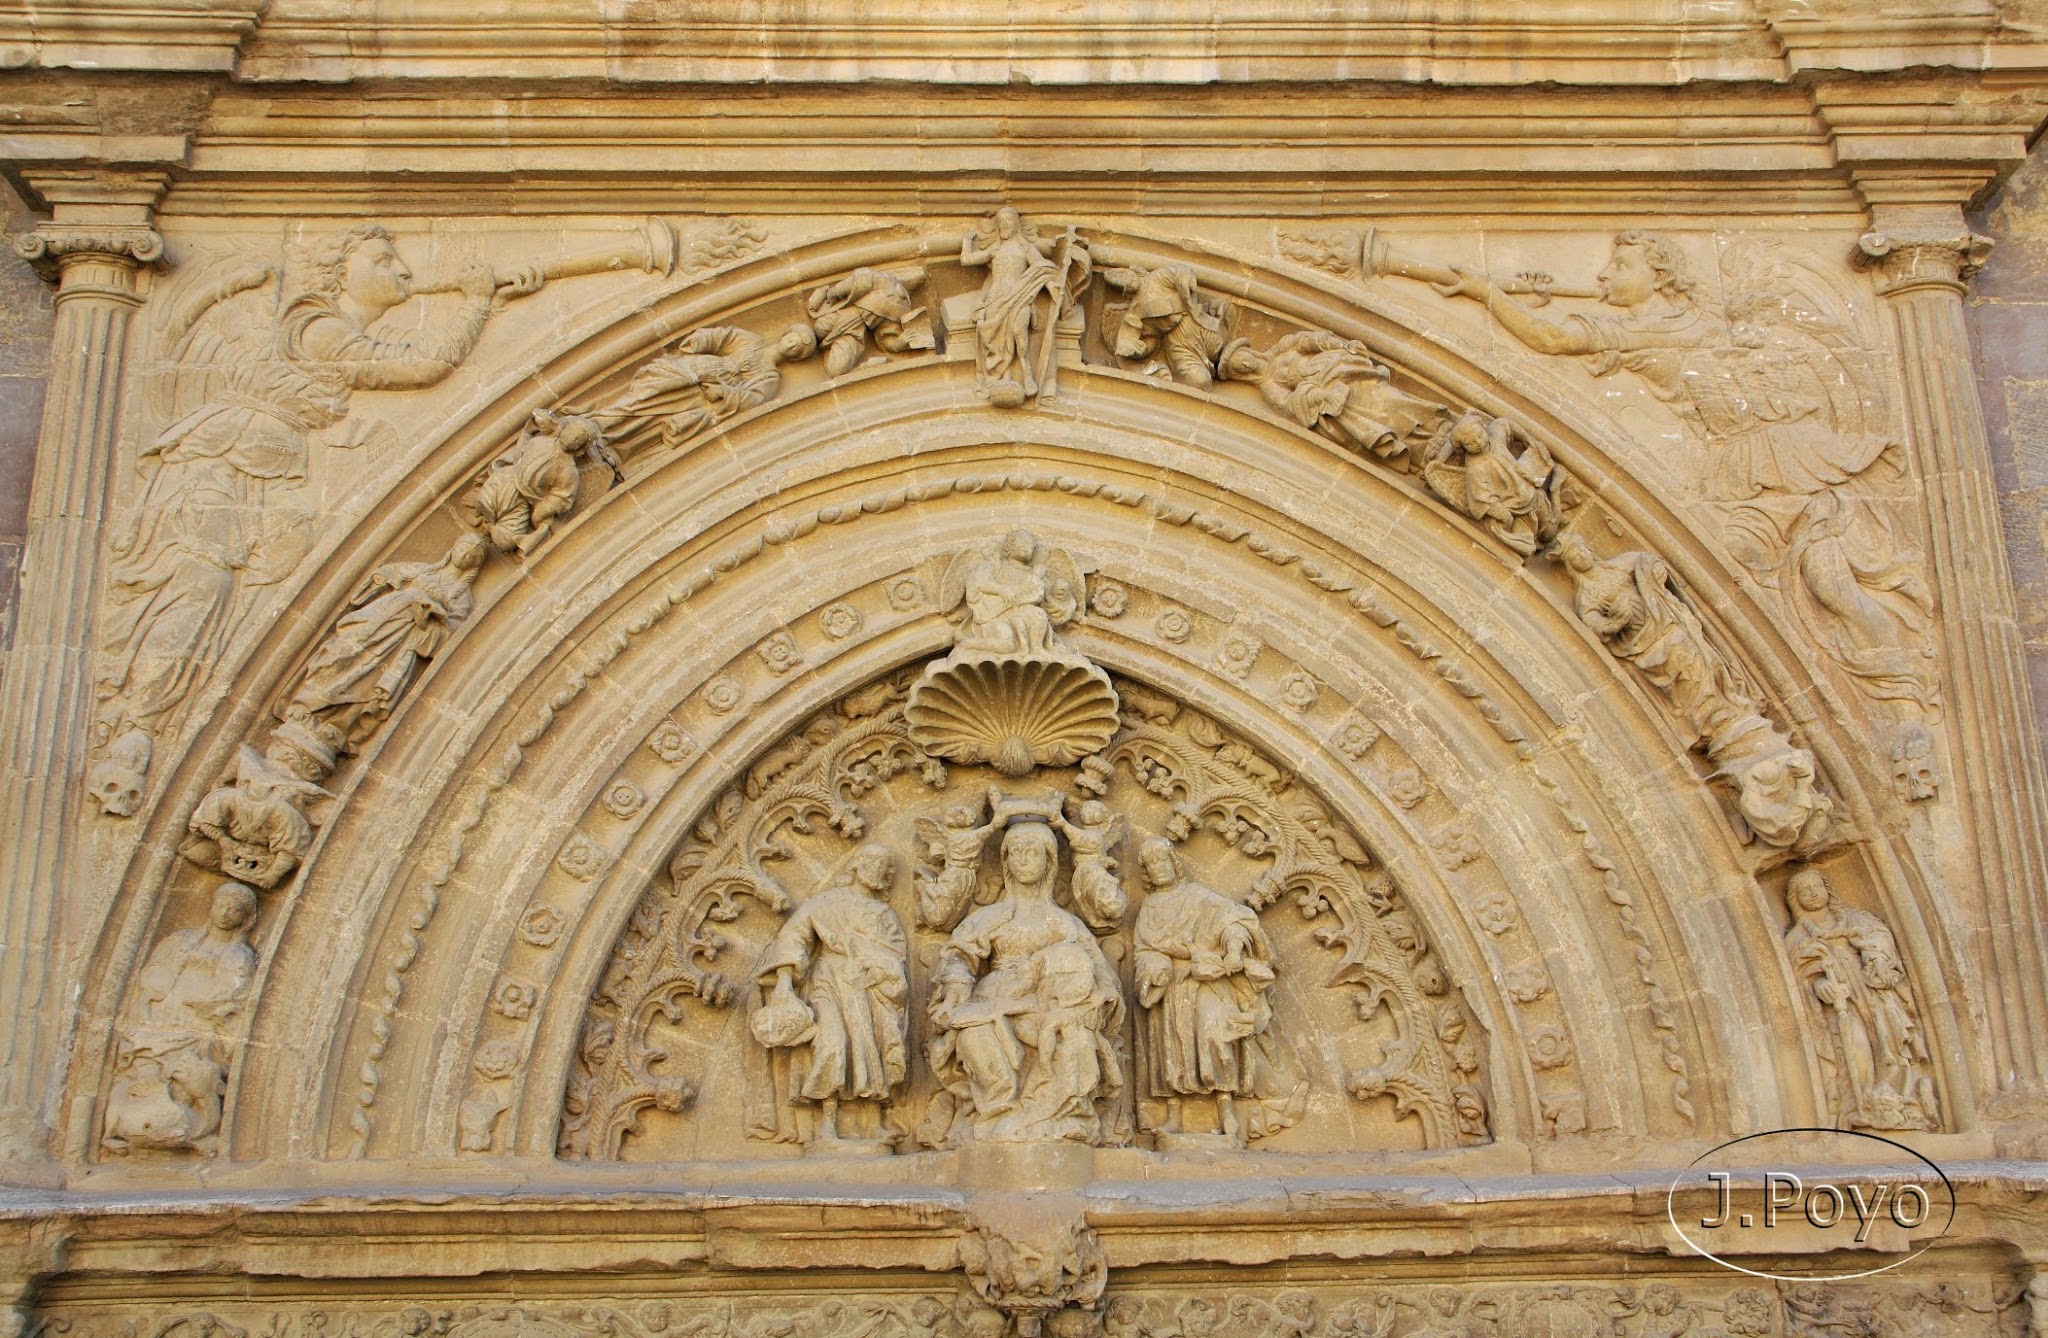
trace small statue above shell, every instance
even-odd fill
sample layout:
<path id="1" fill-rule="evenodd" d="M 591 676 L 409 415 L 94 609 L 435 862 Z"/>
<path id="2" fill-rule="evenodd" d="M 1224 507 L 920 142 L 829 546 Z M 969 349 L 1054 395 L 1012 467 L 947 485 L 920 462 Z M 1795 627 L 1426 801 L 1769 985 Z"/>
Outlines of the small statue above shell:
<path id="1" fill-rule="evenodd" d="M 1030 530 L 1017 528 L 993 543 L 955 555 L 941 581 L 941 611 L 965 610 L 952 654 L 927 670 L 913 689 L 905 710 L 914 738 L 929 754 L 960 763 L 987 763 L 1006 776 L 1022 776 L 1038 766 L 1069 766 L 1106 745 L 1117 728 L 1118 701 L 1105 673 L 1071 648 L 1059 633 L 1087 609 L 1086 579 L 1080 565 L 1064 550 L 1046 548 Z"/>

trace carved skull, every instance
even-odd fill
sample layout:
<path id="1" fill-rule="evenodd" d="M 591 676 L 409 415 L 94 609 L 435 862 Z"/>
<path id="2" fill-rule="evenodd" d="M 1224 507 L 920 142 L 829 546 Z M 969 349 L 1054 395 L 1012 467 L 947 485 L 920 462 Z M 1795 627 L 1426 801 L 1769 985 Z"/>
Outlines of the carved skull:
<path id="1" fill-rule="evenodd" d="M 138 772 L 109 759 L 94 766 L 88 777 L 88 792 L 104 814 L 125 818 L 135 815 L 140 806 L 144 777 Z"/>
<path id="2" fill-rule="evenodd" d="M 1909 724 L 1899 729 L 1891 750 L 1895 788 L 1900 801 L 1907 803 L 1925 802 L 1937 798 L 1941 777 L 1934 764 L 1934 746 L 1932 737 L 1924 726 Z"/>
<path id="3" fill-rule="evenodd" d="M 153 749 L 151 737 L 141 729 L 130 727 L 109 743 L 107 757 L 93 768 L 88 777 L 88 790 L 107 815 L 128 818 L 139 809 L 142 791 Z"/>

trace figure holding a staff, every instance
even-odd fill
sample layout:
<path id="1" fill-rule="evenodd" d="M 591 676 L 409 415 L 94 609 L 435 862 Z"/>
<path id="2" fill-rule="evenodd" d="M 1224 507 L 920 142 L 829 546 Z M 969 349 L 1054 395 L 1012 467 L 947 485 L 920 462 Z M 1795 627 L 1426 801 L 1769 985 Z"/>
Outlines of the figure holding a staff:
<path id="1" fill-rule="evenodd" d="M 1073 309 L 1091 276 L 1092 260 L 1086 244 L 1071 227 L 1050 246 L 1030 234 L 1016 209 L 1006 206 L 995 212 L 991 231 L 974 232 L 964 239 L 959 262 L 964 266 L 986 266 L 989 272 L 974 319 L 978 343 L 977 383 L 982 396 L 997 407 L 1013 407 L 1056 388 L 1055 341 L 1061 317 Z"/>

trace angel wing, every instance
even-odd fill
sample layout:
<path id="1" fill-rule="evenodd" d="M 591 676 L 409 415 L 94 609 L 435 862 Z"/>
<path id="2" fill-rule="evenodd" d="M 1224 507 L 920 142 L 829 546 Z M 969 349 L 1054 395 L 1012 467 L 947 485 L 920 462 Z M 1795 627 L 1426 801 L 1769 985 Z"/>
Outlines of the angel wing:
<path id="1" fill-rule="evenodd" d="M 964 602 L 968 577 L 979 563 L 989 558 L 992 548 L 988 545 L 981 545 L 955 554 L 948 562 L 941 579 L 938 600 L 938 609 L 943 614 L 950 614 Z"/>
<path id="2" fill-rule="evenodd" d="M 920 866 L 936 869 L 944 868 L 946 843 L 943 826 L 930 816 L 918 816 L 914 822 L 914 837 L 915 859 Z"/>
<path id="3" fill-rule="evenodd" d="M 144 397 L 158 430 L 190 414 L 227 392 L 233 382 L 246 378 L 253 362 L 274 359 L 277 342 L 280 267 L 231 255 L 215 258 L 197 269 L 177 301 L 158 308 L 151 330 L 159 359 L 143 373 Z"/>
<path id="4" fill-rule="evenodd" d="M 1056 628 L 1064 626 L 1080 616 L 1087 606 L 1085 577 L 1070 553 L 1061 549 L 1050 549 L 1045 554 L 1043 567 L 1047 593 L 1045 607 L 1050 623 Z"/>
<path id="5" fill-rule="evenodd" d="M 1721 257 L 1730 338 L 1737 349 L 1749 351 L 1749 379 L 1780 409 L 1810 398 L 1836 432 L 1847 437 L 1896 434 L 1895 418 L 1878 361 L 1859 334 L 1854 317 L 1838 289 L 1820 271 L 1770 242 L 1753 239 L 1730 244 Z"/>

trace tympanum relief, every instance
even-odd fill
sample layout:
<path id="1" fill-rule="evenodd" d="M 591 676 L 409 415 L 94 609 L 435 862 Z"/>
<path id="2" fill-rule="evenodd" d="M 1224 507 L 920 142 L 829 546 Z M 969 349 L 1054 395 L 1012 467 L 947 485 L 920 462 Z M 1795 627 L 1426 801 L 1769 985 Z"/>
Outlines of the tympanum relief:
<path id="1" fill-rule="evenodd" d="M 944 583 L 962 609 L 952 652 L 851 694 L 764 753 L 703 815 L 640 903 L 592 999 L 566 1100 L 559 1147 L 566 1156 L 762 1155 L 764 1144 L 837 1155 L 1022 1142 L 1237 1148 L 1280 1137 L 1313 1108 L 1335 1113 L 1355 1099 L 1374 1103 L 1390 1145 L 1452 1147 L 1490 1137 L 1478 1025 L 1391 878 L 1315 797 L 1241 738 L 1151 689 L 1112 680 L 1058 631 L 1085 614 L 1084 563 L 1021 530 L 952 558 Z M 934 713 L 918 705 L 965 665 L 1034 665 L 1034 673 L 988 676 Z M 745 1073 L 740 1093 L 702 1081 L 710 1071 Z M 1286 896 L 1300 918 L 1268 911 Z M 1066 709 L 1020 713 L 1034 699 Z M 956 749 L 963 735 L 994 744 Z"/>
<path id="2" fill-rule="evenodd" d="M 1260 912 L 1286 889 L 1344 958 L 1330 989 L 1352 989 L 1375 1049 L 1325 1050 L 1325 1089 L 1393 1103 L 1430 1147 L 1488 1136 L 1477 1025 L 1375 861 L 1326 814 L 1299 821 L 1287 773 L 1206 718 L 1112 680 L 1070 643 L 1078 621 L 1121 617 L 1130 592 L 1032 531 L 1018 528 L 893 583 L 891 608 L 937 606 L 958 628 L 949 654 L 843 702 L 770 751 L 703 816 L 664 888 L 651 891 L 597 995 L 568 1097 L 561 1146 L 577 1155 L 618 1156 L 648 1111 L 682 1115 L 698 1096 L 693 1064 L 666 1049 L 734 1006 L 749 1019 L 750 1112 L 719 1120 L 774 1141 L 873 1149 L 1021 1138 L 1246 1144 L 1299 1121 L 1317 1083 L 1274 1019 L 1315 1007 Z M 330 807 L 329 776 L 381 729 L 470 611 L 485 564 L 529 562 L 596 488 L 619 485 L 640 452 L 688 446 L 784 393 L 784 367 L 818 358 L 825 376 L 946 348 L 916 296 L 930 293 L 990 405 L 1016 409 L 1056 391 L 1056 367 L 1080 365 L 1091 312 L 1110 357 L 1200 392 L 1247 395 L 1464 516 L 1508 561 L 1529 564 L 1667 708 L 1760 864 L 1819 855 L 1845 837 L 1814 754 L 1770 715 L 1738 660 L 1661 559 L 1641 550 L 1602 557 L 1589 538 L 1601 513 L 1527 426 L 1405 388 L 1367 344 L 1315 329 L 1240 338 L 1237 305 L 1204 292 L 1193 266 L 1154 262 L 1071 228 L 1048 240 L 1006 208 L 962 244 L 958 270 L 860 268 L 800 294 L 803 319 L 769 334 L 734 324 L 696 328 L 583 406 L 543 409 L 473 475 L 456 512 L 469 527 L 439 559 L 390 562 L 374 570 L 298 671 L 273 728 L 192 812 L 188 861 L 265 891 L 294 877 Z M 1812 292 L 1773 318 L 1750 256 L 1743 321 L 1704 312 L 1671 247 L 1627 233 L 1596 289 L 1628 316 L 1547 322 L 1522 305 L 1575 295 L 1538 277 L 1501 285 L 1360 241 L 1355 273 L 1397 273 L 1475 297 L 1532 347 L 1588 353 L 1664 388 L 1717 454 L 1751 471 L 1729 531 L 1797 577 L 1780 591 L 1811 605 L 1818 644 L 1915 625 L 1909 568 L 1877 564 L 1884 509 L 1848 486 L 1891 456 L 1846 320 Z M 378 354 L 395 386 L 428 384 L 454 368 L 499 303 L 566 274 L 664 262 L 657 228 L 630 246 L 505 277 L 479 269 L 466 334 Z M 759 932 L 735 947 L 715 925 L 789 915 L 828 893 L 874 903 L 860 942 L 817 926 L 766 976 L 731 957 L 767 951 Z M 345 289 L 356 266 L 385 274 L 386 311 L 417 292 L 385 234 L 360 229 L 337 240 L 322 321 L 370 321 Z M 1936 792 L 1932 737 L 1917 722 L 1933 695 L 1901 689 L 1887 757 L 1906 801 Z M 114 731 L 97 785 L 113 809 L 137 803 L 149 734 Z M 1504 896 L 1475 890 L 1465 913 L 1498 945 L 1503 972 L 1533 965 Z M 904 929 L 902 999 L 871 969 L 859 1000 L 844 991 L 841 958 L 875 962 L 888 920 Z M 1248 626 L 1226 631 L 1208 667 L 1246 682 L 1267 649 Z M 1767 373 L 1782 380 L 1785 418 L 1736 429 L 1741 389 Z M 1557 1021 L 1529 1019 L 1525 1050 L 1537 1071 L 1564 1070 L 1574 1049 Z M 1902 633 L 1853 663 L 1899 668 L 1872 681 L 1931 684 Z M 776 824 L 810 837 L 820 820 L 842 840 L 883 839 L 880 853 L 789 851 Z M 1443 870 L 1462 878 L 1481 845 L 1456 822 L 1428 835 Z M 491 1146 L 504 1074 L 481 1078 L 464 1145 Z M 1561 1085 L 1539 1092 L 1548 1131 L 1583 1129 L 1580 1093 Z M 748 687 L 729 672 L 701 685 L 703 706 L 723 717 L 748 705 Z M 1404 811 L 1431 793 L 1419 771 L 1393 764 L 1379 788 Z M 603 872 L 605 852 L 579 832 L 556 862 L 584 881 Z M 778 677 L 804 665 L 787 628 L 755 648 Z M 1280 682 L 1280 704 L 1311 713 L 1325 688 L 1302 671 Z M 1142 914 L 1148 898 L 1189 902 L 1189 923 L 1171 932 Z M 251 274 L 198 305 L 186 326 L 275 277 Z M 240 434 L 270 420 L 243 397 L 212 413 Z M 839 603 L 817 625 L 835 642 L 860 629 L 860 611 Z M 1186 610 L 1153 614 L 1157 637 L 1178 646 L 1193 628 Z M 1717 390 L 1684 380 L 1698 359 L 1716 360 Z M 1371 749 L 1363 721 L 1340 742 L 1347 756 Z M 649 746 L 679 760 L 692 745 L 660 735 Z M 803 871 L 789 888 L 769 868 L 786 859 Z M 984 269 L 980 291 L 941 294 Z M 1195 793 L 1235 795 L 1207 812 Z"/>

